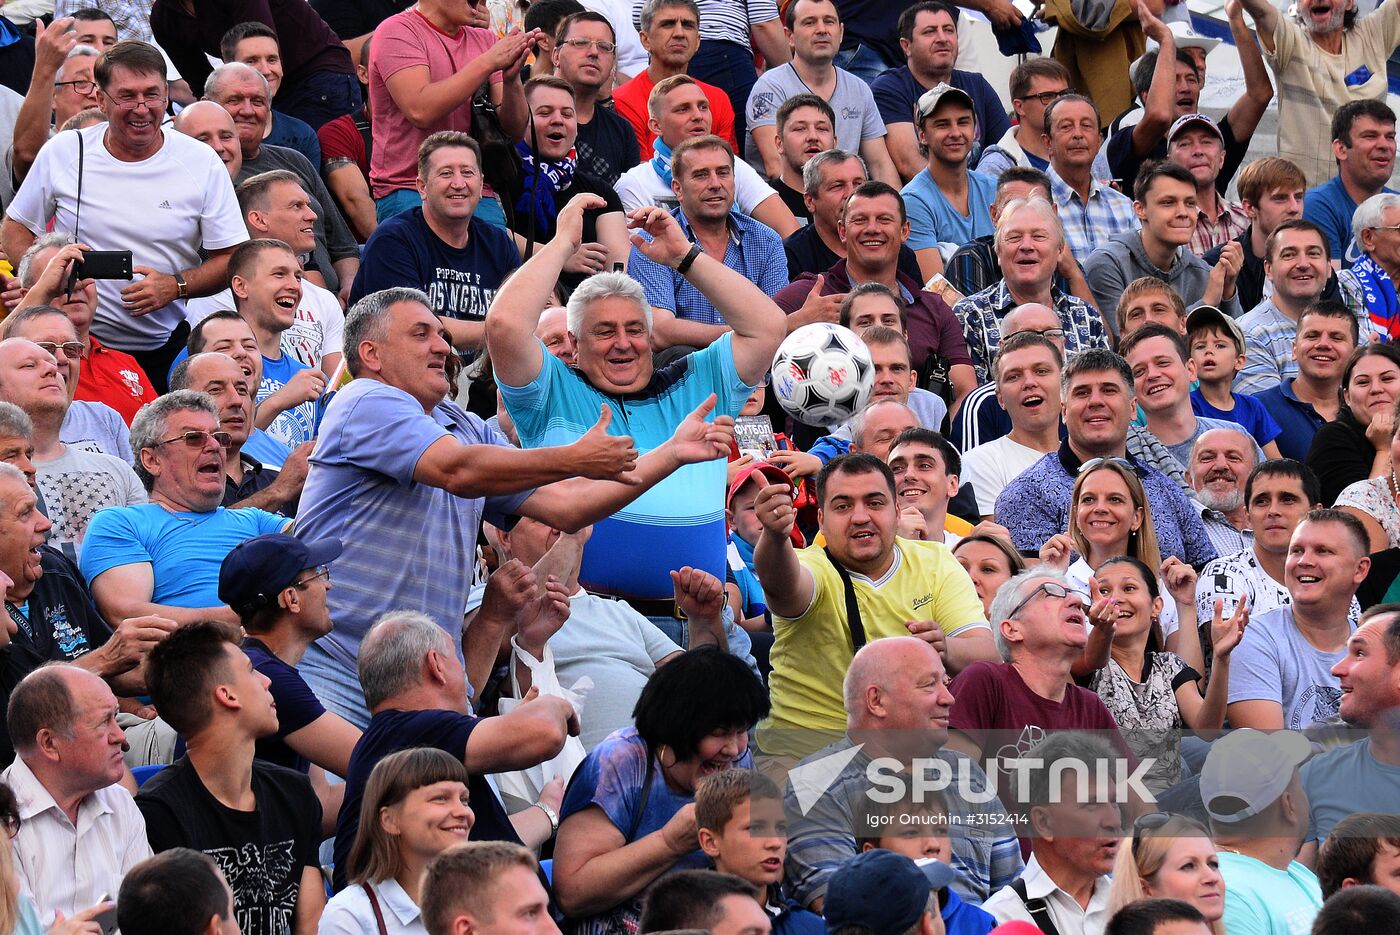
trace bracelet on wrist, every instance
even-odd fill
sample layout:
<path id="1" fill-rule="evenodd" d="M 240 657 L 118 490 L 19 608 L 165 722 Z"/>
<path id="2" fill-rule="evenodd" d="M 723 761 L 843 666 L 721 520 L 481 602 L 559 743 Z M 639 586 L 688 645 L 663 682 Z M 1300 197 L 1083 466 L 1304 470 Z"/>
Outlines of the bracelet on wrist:
<path id="1" fill-rule="evenodd" d="M 691 248 L 678 264 L 676 268 L 676 272 L 684 277 L 695 261 L 697 257 L 701 255 L 703 251 L 698 244 L 692 244 Z"/>
<path id="2" fill-rule="evenodd" d="M 542 811 L 548 817 L 551 827 L 551 836 L 557 833 L 559 827 L 560 819 L 558 813 L 551 807 L 545 803 L 541 802 L 536 802 L 531 806 Z"/>

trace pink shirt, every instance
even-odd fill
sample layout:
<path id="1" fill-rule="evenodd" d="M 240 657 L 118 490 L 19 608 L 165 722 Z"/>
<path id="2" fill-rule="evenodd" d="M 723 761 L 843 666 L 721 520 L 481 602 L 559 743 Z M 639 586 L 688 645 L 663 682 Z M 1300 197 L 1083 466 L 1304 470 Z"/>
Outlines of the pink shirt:
<path id="1" fill-rule="evenodd" d="M 418 151 L 423 141 L 434 132 L 445 130 L 471 131 L 470 99 L 426 130 L 413 125 L 395 104 L 385 80 L 406 68 L 427 65 L 430 82 L 440 82 L 459 72 L 473 59 L 491 48 L 497 40 L 490 30 L 473 27 L 460 27 L 455 35 L 445 34 L 413 7 L 383 21 L 374 33 L 369 66 L 369 83 L 372 111 L 374 115 L 370 178 L 373 197 L 379 199 L 398 189 L 411 189 L 416 187 Z M 489 77 L 491 83 L 498 84 L 504 79 L 499 71 Z"/>

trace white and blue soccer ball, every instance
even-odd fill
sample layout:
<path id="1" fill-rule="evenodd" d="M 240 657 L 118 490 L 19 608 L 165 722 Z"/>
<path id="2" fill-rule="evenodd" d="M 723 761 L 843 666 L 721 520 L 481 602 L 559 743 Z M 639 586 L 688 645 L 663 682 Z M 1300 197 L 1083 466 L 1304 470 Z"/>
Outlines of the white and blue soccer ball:
<path id="1" fill-rule="evenodd" d="M 781 344 L 775 355 L 772 367 L 772 389 L 783 409 L 795 418 L 807 424 L 826 425 L 844 423 L 864 407 L 873 390 L 874 367 L 870 351 L 864 342 L 850 329 L 831 323 L 822 322 L 805 325 L 792 332 Z"/>

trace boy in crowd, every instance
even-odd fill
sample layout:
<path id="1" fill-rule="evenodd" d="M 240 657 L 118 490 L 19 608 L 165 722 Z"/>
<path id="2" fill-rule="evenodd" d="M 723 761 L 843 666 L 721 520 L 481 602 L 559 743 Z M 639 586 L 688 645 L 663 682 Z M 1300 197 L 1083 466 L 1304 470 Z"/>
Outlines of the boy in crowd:
<path id="1" fill-rule="evenodd" d="M 787 834 L 782 795 L 775 784 L 764 775 L 753 770 L 734 768 L 711 775 L 696 790 L 695 811 L 699 845 L 713 861 L 717 871 L 739 877 L 758 889 L 760 903 L 771 920 L 773 935 L 823 935 L 826 927 L 821 917 L 784 896 L 781 889 L 787 844 Z"/>
<path id="2" fill-rule="evenodd" d="M 1282 429 L 1263 404 L 1253 397 L 1232 392 L 1233 378 L 1245 365 L 1245 339 L 1239 323 L 1212 306 L 1202 306 L 1192 311 L 1186 320 L 1187 336 L 1191 359 L 1196 367 L 1199 386 L 1190 393 L 1192 410 L 1198 416 L 1235 422 L 1251 434 L 1269 458 L 1281 457 L 1276 441 Z"/>

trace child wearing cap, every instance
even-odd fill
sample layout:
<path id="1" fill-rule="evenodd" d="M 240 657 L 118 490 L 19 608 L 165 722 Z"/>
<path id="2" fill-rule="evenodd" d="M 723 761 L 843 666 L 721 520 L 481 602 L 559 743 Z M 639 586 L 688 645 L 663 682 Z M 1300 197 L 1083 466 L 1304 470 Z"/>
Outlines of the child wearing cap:
<path id="1" fill-rule="evenodd" d="M 1236 374 L 1246 365 L 1244 334 L 1235 320 L 1212 306 L 1200 306 L 1187 317 L 1187 338 L 1192 361 L 1195 365 L 1199 384 L 1190 394 L 1192 409 L 1196 416 L 1236 422 L 1245 428 L 1270 459 L 1282 457 L 1275 441 L 1283 431 L 1264 405 L 1252 396 L 1234 393 L 1232 387 Z"/>
<path id="2" fill-rule="evenodd" d="M 888 851 L 908 857 L 922 865 L 936 863 L 947 867 L 949 883 L 955 873 L 951 868 L 952 856 L 950 814 L 946 800 L 939 790 L 923 790 L 916 795 L 910 792 L 892 802 L 880 802 L 867 794 L 865 811 L 855 829 L 856 846 L 861 854 L 877 850 Z M 995 918 L 980 908 L 964 901 L 944 882 L 935 886 L 938 894 L 941 917 L 948 935 L 985 935 L 996 926 Z"/>
<path id="3" fill-rule="evenodd" d="M 695 794 L 695 814 L 700 848 L 711 858 L 717 871 L 737 876 L 758 888 L 760 902 L 771 919 L 773 935 L 824 935 L 825 926 L 821 917 L 787 898 L 782 892 L 787 836 L 783 801 L 777 786 L 765 776 L 753 770 L 734 768 L 713 774 L 702 781 Z"/>

